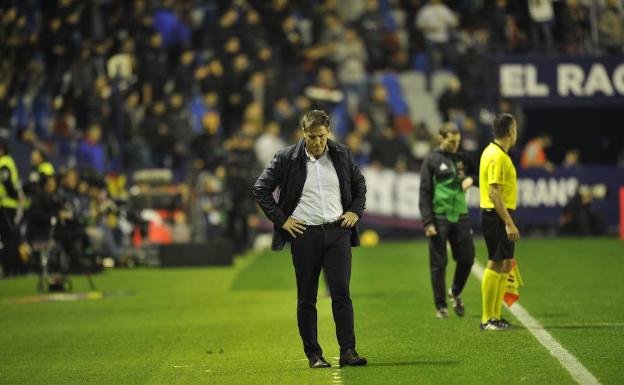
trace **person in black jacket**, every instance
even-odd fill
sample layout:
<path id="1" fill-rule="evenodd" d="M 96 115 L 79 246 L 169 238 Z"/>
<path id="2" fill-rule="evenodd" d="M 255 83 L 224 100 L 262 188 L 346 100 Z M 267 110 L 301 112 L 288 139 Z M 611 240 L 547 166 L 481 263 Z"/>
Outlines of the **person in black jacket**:
<path id="1" fill-rule="evenodd" d="M 320 270 L 324 270 L 329 286 L 338 342 L 340 346 L 340 366 L 360 366 L 368 362 L 355 351 L 354 318 L 349 289 L 351 270 L 351 247 L 360 245 L 357 223 L 364 210 L 366 189 L 365 180 L 357 166 L 349 149 L 328 139 L 330 127 L 329 117 L 324 111 L 313 110 L 304 114 L 300 122 L 305 138 L 296 144 L 279 151 L 260 176 L 253 187 L 254 197 L 266 215 L 274 224 L 272 250 L 281 250 L 287 241 L 291 243 L 291 253 L 296 275 L 298 304 L 297 313 L 299 330 L 311 368 L 323 368 L 331 366 L 322 356 L 322 350 L 317 340 L 317 318 L 316 303 Z M 276 191 L 277 201 L 273 196 Z"/>
<path id="2" fill-rule="evenodd" d="M 436 317 L 443 319 L 448 317 L 446 298 L 446 286 L 447 242 L 450 242 L 453 257 L 457 263 L 452 287 L 448 290 L 448 296 L 452 303 L 455 313 L 459 316 L 463 316 L 465 311 L 460 295 L 468 278 L 474 259 L 474 247 L 465 195 L 465 191 L 475 183 L 476 176 L 473 162 L 467 157 L 457 153 L 461 138 L 461 134 L 454 123 L 449 122 L 442 125 L 439 130 L 440 147 L 426 157 L 423 162 L 421 174 L 419 206 L 426 235 L 429 239 L 430 270 L 435 304 L 437 311 Z"/>
<path id="3" fill-rule="evenodd" d="M 2 275 L 7 276 L 20 274 L 25 272 L 25 266 L 20 258 L 19 249 L 19 242 L 20 234 L 18 226 L 22 218 L 24 203 L 24 196 L 19 179 L 18 169 L 13 158 L 10 154 L 9 147 L 9 138 L 10 134 L 8 130 L 0 127 L 0 240 L 3 245 L 0 255 L 1 257 Z"/>

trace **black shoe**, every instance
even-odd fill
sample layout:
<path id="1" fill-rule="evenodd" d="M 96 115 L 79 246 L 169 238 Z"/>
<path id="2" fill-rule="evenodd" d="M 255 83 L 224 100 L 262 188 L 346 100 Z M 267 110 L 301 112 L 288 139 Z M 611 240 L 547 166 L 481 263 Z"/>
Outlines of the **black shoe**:
<path id="1" fill-rule="evenodd" d="M 328 368 L 332 366 L 320 355 L 317 355 L 310 358 L 309 359 L 309 364 L 310 368 Z"/>
<path id="2" fill-rule="evenodd" d="M 506 319 L 502 318 L 496 321 L 501 328 L 504 329 L 508 329 L 512 327 L 512 326 Z"/>
<path id="3" fill-rule="evenodd" d="M 451 301 L 452 305 L 453 308 L 457 316 L 462 317 L 463 317 L 465 313 L 465 309 L 463 303 L 463 302 L 459 296 L 455 296 L 452 291 L 452 288 L 449 288 L 448 295 Z"/>
<path id="4" fill-rule="evenodd" d="M 481 330 L 486 331 L 500 331 L 507 330 L 499 324 L 499 320 L 493 318 L 484 323 L 480 323 L 479 327 L 480 327 Z"/>
<path id="5" fill-rule="evenodd" d="M 339 365 L 341 368 L 345 366 L 363 366 L 367 364 L 367 360 L 364 358 L 359 356 L 357 352 L 353 349 L 348 349 L 345 353 L 340 356 Z"/>
<path id="6" fill-rule="evenodd" d="M 440 319 L 444 319 L 448 318 L 448 313 L 447 308 L 441 308 L 437 310 L 436 314 L 436 318 Z"/>

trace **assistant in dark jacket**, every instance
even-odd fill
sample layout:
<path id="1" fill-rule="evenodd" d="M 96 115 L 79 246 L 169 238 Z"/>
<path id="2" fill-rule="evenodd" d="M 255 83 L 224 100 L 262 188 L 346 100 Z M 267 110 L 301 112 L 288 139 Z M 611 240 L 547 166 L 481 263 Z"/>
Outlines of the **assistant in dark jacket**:
<path id="1" fill-rule="evenodd" d="M 474 247 L 465 194 L 465 190 L 476 183 L 475 167 L 468 157 L 457 152 L 461 139 L 461 134 L 454 123 L 444 123 L 439 130 L 440 147 L 427 156 L 424 160 L 421 171 L 419 206 L 425 232 L 429 240 L 430 269 L 434 299 L 438 318 L 448 317 L 446 298 L 448 294 L 456 314 L 460 316 L 464 316 L 464 306 L 459 296 L 464 287 L 474 260 Z M 447 295 L 446 288 L 447 243 L 450 243 L 454 258 L 457 263 L 452 286 Z"/>

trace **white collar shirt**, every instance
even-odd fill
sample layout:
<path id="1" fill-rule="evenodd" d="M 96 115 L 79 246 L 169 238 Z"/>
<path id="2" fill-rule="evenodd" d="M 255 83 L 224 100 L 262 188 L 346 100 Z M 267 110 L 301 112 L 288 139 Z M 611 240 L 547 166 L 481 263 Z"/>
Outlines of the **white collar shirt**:
<path id="1" fill-rule="evenodd" d="M 291 216 L 296 219 L 303 221 L 306 225 L 318 225 L 336 221 L 343 213 L 343 209 L 341 201 L 339 180 L 327 147 L 324 152 L 319 158 L 314 158 L 305 148 L 306 160 L 306 167 L 307 173 L 301 197 L 294 211 Z"/>

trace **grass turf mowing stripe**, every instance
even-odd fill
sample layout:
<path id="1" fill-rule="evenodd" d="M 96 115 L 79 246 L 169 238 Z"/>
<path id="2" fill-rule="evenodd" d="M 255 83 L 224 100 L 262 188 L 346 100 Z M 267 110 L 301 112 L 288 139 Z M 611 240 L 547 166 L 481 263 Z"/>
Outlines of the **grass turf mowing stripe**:
<path id="1" fill-rule="evenodd" d="M 561 364 L 570 374 L 575 381 L 583 385 L 600 385 L 598 379 L 582 365 L 579 360 L 561 345 L 555 339 L 529 312 L 516 302 L 513 307 L 507 307 L 511 312 L 527 329 Z M 483 276 L 484 268 L 479 262 L 475 261 L 471 272 L 481 281 Z"/>

